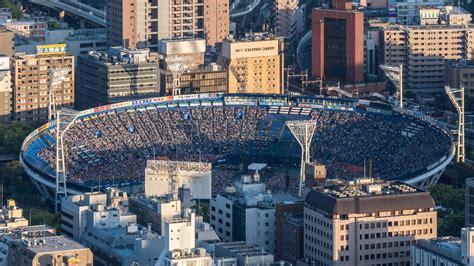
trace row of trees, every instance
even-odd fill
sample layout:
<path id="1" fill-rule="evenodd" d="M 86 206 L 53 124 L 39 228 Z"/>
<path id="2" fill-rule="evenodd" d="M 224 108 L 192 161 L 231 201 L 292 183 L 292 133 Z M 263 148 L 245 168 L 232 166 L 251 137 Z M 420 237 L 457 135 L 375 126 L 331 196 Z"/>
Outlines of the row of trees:
<path id="1" fill-rule="evenodd" d="M 45 202 L 41 197 L 38 192 L 24 172 L 22 167 L 18 161 L 16 160 L 11 162 L 0 164 L 0 189 L 1 203 L 5 203 L 7 199 L 13 199 L 17 201 L 20 207 L 24 208 L 24 214 L 25 218 L 30 219 L 32 224 L 48 224 L 57 227 L 60 225 L 60 217 L 52 212 L 52 206 Z M 5 154 L 14 156 L 14 158 L 18 158 L 22 142 L 29 133 L 40 125 L 36 123 L 18 122 L 0 123 L 0 154 Z"/>

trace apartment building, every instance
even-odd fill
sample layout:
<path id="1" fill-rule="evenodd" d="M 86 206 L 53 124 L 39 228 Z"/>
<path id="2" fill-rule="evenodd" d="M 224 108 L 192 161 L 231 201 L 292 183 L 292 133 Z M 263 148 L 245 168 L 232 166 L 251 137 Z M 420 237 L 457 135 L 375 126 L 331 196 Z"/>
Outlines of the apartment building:
<path id="1" fill-rule="evenodd" d="M 228 36 L 230 27 L 229 8 L 229 0 L 206 0 L 204 4 L 204 31 L 207 45 L 214 47 L 221 42 Z"/>
<path id="2" fill-rule="evenodd" d="M 13 119 L 17 121 L 34 120 L 47 120 L 48 116 L 48 105 L 50 82 L 50 70 L 68 70 L 68 72 L 61 81 L 59 85 L 54 85 L 53 98 L 57 108 L 62 106 L 67 107 L 73 107 L 74 103 L 74 56 L 65 52 L 65 45 L 45 45 L 43 46 L 37 46 L 37 50 L 36 54 L 30 54 L 18 53 L 13 56 L 12 61 L 13 101 Z"/>
<path id="3" fill-rule="evenodd" d="M 282 39 L 266 33 L 255 33 L 238 40 L 232 39 L 228 39 L 223 42 L 221 53 L 217 62 L 228 71 L 228 93 L 266 93 L 279 94 L 281 90 L 283 76 L 282 73 L 284 65 L 283 52 L 283 44 Z"/>
<path id="4" fill-rule="evenodd" d="M 10 67 L 10 57 L 5 55 L 0 55 L 0 121 L 4 121 L 3 122 L 11 120 L 12 110 L 12 83 Z"/>
<path id="5" fill-rule="evenodd" d="M 416 23 L 417 12 L 419 7 L 440 6 L 445 4 L 443 0 L 398 0 L 394 2 L 396 10 L 396 19 L 398 24 L 407 25 L 411 25 Z"/>
<path id="6" fill-rule="evenodd" d="M 298 20 L 303 19 L 301 15 L 302 15 L 299 11 L 299 0 L 276 0 L 275 3 L 275 28 L 276 32 L 279 36 L 283 36 L 286 39 L 290 40 L 294 38 L 298 32 L 298 24 L 299 26 Z"/>
<path id="7" fill-rule="evenodd" d="M 466 25 L 424 25 L 408 26 L 392 25 L 381 28 L 382 58 L 382 62 L 387 65 L 397 66 L 402 63 L 404 67 L 404 81 L 407 90 L 411 90 L 415 92 L 440 92 L 444 90 L 445 78 L 445 60 L 472 59 L 474 55 L 474 26 Z"/>
<path id="8" fill-rule="evenodd" d="M 410 265 L 410 248 L 419 239 L 429 239 L 437 236 L 437 215 L 434 201 L 429 193 L 398 181 L 391 182 L 368 178 L 352 181 L 334 180 L 328 180 L 308 193 L 305 200 L 304 215 L 304 255 L 307 262 L 312 264 L 335 265 L 390 265 Z"/>
<path id="9" fill-rule="evenodd" d="M 119 0 L 107 1 L 107 33 L 109 42 L 109 46 L 123 46 L 126 48 L 149 48 L 153 51 L 156 51 L 158 47 L 158 41 L 163 39 L 196 38 L 207 38 L 211 46 L 226 36 L 228 32 L 229 23 L 228 12 L 228 3 L 224 0 L 212 0 L 216 2 L 206 2 L 207 8 L 202 0 L 137 0 L 133 1 Z M 205 25 L 209 25 L 208 26 L 205 32 Z"/>

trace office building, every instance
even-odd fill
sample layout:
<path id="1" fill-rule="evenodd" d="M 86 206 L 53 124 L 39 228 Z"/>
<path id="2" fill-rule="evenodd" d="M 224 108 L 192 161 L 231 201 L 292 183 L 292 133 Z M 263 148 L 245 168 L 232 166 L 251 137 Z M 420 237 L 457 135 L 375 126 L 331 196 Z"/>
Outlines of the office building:
<path id="1" fill-rule="evenodd" d="M 77 57 L 82 54 L 87 54 L 91 51 L 103 51 L 107 49 L 107 37 L 105 29 L 100 28 L 98 29 L 87 29 L 75 30 L 66 36 L 64 42 L 67 46 L 67 51 Z"/>
<path id="2" fill-rule="evenodd" d="M 161 71 L 160 82 L 161 94 L 166 95 L 183 95 L 188 94 L 211 93 L 224 93 L 228 91 L 228 72 L 222 67 L 212 62 L 211 64 L 197 68 L 185 71 L 180 77 L 179 81 L 178 92 L 175 87 L 173 75 L 168 71 Z"/>
<path id="3" fill-rule="evenodd" d="M 222 65 L 228 72 L 228 93 L 264 93 L 279 94 L 281 90 L 283 76 L 282 73 L 284 64 L 283 55 L 283 43 L 281 38 L 277 38 L 267 33 L 258 33 L 248 35 L 244 38 L 236 40 L 234 39 L 227 39 L 223 42 L 221 53 L 219 56 L 218 64 Z"/>
<path id="4" fill-rule="evenodd" d="M 474 54 L 473 46 L 474 40 L 474 27 L 470 25 L 420 25 L 410 26 L 390 25 L 382 28 L 380 37 L 382 57 L 380 61 L 387 65 L 397 66 L 403 64 L 404 74 L 405 89 L 415 92 L 426 92 L 431 93 L 444 91 L 445 79 L 446 78 L 445 65 L 446 60 L 472 59 Z"/>
<path id="5" fill-rule="evenodd" d="M 356 265 L 375 264 L 410 265 L 410 248 L 417 240 L 430 239 L 437 236 L 437 215 L 434 201 L 429 193 L 398 181 L 385 181 L 369 178 L 365 178 L 352 181 L 332 179 L 321 184 L 306 195 L 304 211 L 304 258 L 307 263 L 333 265 Z"/>
<path id="6" fill-rule="evenodd" d="M 93 266 L 93 256 L 90 249 L 64 236 L 45 236 L 43 237 L 36 237 L 19 239 L 15 241 L 10 241 L 8 253 L 8 265 L 56 265 L 76 265 Z"/>
<path id="7" fill-rule="evenodd" d="M 0 121 L 3 122 L 11 120 L 12 116 L 12 81 L 10 67 L 10 57 L 6 55 L 0 55 Z"/>
<path id="8" fill-rule="evenodd" d="M 419 241 L 412 247 L 411 256 L 411 265 L 416 266 L 430 265 L 431 266 L 453 266 L 464 265 L 469 266 L 474 265 L 474 229 L 469 227 L 467 228 L 462 228 L 460 238 L 456 237 L 441 237 Z"/>
<path id="9" fill-rule="evenodd" d="M 462 59 L 460 60 L 447 60 L 446 62 L 445 69 L 446 73 L 445 78 L 445 84 L 453 88 L 459 88 L 464 87 L 465 97 L 474 97 L 474 60 L 466 60 Z"/>
<path id="10" fill-rule="evenodd" d="M 159 76 L 158 69 L 159 65 L 156 53 L 152 53 L 147 49 L 136 49 L 132 50 L 116 47 L 100 52 L 94 51 L 84 55 L 79 55 L 76 71 L 76 108 L 83 109 L 114 103 L 151 97 L 159 95 Z"/>
<path id="11" fill-rule="evenodd" d="M 302 218 L 304 202 L 302 201 L 297 201 L 293 202 L 289 201 L 290 202 L 281 202 L 275 205 L 275 210 L 275 260 L 281 260 L 288 261 L 296 265 L 296 261 L 303 258 L 303 227 L 304 223 Z"/>
<path id="12" fill-rule="evenodd" d="M 14 33 L 6 28 L 5 26 L 0 26 L 0 54 L 7 55 L 5 56 L 11 57 L 14 53 Z"/>
<path id="13" fill-rule="evenodd" d="M 171 193 L 174 194 L 178 192 L 178 188 L 185 186 L 185 187 L 189 188 L 193 199 L 211 199 L 211 164 L 209 163 L 169 161 L 149 160 L 145 171 L 145 196 L 150 197 L 160 197 L 165 196 Z M 172 191 L 169 190 L 171 186 Z"/>
<path id="14" fill-rule="evenodd" d="M 63 107 L 73 107 L 74 103 L 74 56 L 65 52 L 65 45 L 45 45 L 43 46 L 37 46 L 37 50 L 36 54 L 28 54 L 18 53 L 13 56 L 12 61 L 13 101 L 13 119 L 17 121 L 34 120 L 47 120 L 48 116 L 48 110 L 50 82 L 50 69 L 55 70 L 69 70 L 59 85 L 55 85 L 54 88 L 52 103 L 58 108 Z"/>
<path id="15" fill-rule="evenodd" d="M 260 178 L 257 174 L 253 176 L 243 175 L 241 181 L 235 182 L 233 187 L 227 188 L 224 194 L 218 194 L 211 200 L 210 207 L 210 223 L 220 238 L 225 242 L 236 241 L 243 241 L 249 245 L 256 245 L 273 254 L 275 253 L 276 227 L 276 204 L 287 202 L 296 202 L 297 198 L 288 194 L 275 194 L 267 193 L 265 185 L 260 182 Z"/>
<path id="16" fill-rule="evenodd" d="M 352 2 L 345 2 L 345 0 L 335 0 L 333 4 L 334 9 L 325 9 L 317 8 L 312 10 L 312 24 L 311 28 L 312 32 L 312 74 L 314 78 L 318 78 L 324 81 L 330 81 L 352 83 L 357 83 L 364 80 L 364 75 L 363 71 L 364 65 L 364 14 L 358 11 L 352 10 Z"/>
<path id="17" fill-rule="evenodd" d="M 78 241 L 80 240 L 87 227 L 96 227 L 100 229 L 109 228 L 114 228 L 120 226 L 125 226 L 131 223 L 136 223 L 136 216 L 128 211 L 128 195 L 116 189 L 108 189 L 106 193 L 98 192 L 93 192 L 65 197 L 61 200 L 61 222 L 62 220 L 61 230 L 64 234 Z"/>
<path id="18" fill-rule="evenodd" d="M 229 0 L 206 0 L 204 4 L 204 11 L 203 15 L 204 19 L 204 32 L 206 40 L 206 45 L 213 47 L 220 43 L 228 36 L 230 27 L 229 8 Z"/>

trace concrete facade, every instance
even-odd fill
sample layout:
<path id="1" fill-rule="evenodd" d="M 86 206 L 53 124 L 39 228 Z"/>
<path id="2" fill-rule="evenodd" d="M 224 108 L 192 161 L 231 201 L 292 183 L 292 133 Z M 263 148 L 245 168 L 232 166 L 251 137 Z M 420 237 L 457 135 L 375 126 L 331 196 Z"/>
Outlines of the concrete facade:
<path id="1" fill-rule="evenodd" d="M 255 34 L 239 40 L 228 39 L 223 42 L 220 56 L 218 63 L 224 67 L 228 72 L 228 93 L 265 93 L 280 94 L 282 82 L 283 54 L 283 44 L 281 39 L 271 36 L 263 34 Z"/>
<path id="2" fill-rule="evenodd" d="M 207 45 L 213 47 L 220 43 L 228 36 L 230 28 L 229 7 L 229 0 L 206 0 L 204 4 L 204 29 L 206 41 Z"/>
<path id="3" fill-rule="evenodd" d="M 10 57 L 6 55 L 0 55 L 0 121 L 7 121 L 11 120 L 12 116 L 12 81 L 10 67 Z"/>
<path id="4" fill-rule="evenodd" d="M 439 92 L 444 91 L 445 79 L 446 74 L 445 69 L 445 64 L 446 60 L 472 59 L 474 55 L 474 27 L 470 26 L 440 25 L 427 25 L 423 26 L 387 26 L 382 28 L 380 39 L 382 46 L 382 55 L 381 62 L 387 65 L 397 66 L 402 63 L 404 67 L 404 73 L 405 89 L 417 92 Z"/>
<path id="5" fill-rule="evenodd" d="M 34 120 L 47 120 L 48 114 L 49 71 L 50 68 L 59 69 L 69 69 L 69 72 L 60 86 L 55 88 L 54 95 L 57 108 L 61 106 L 66 107 L 73 107 L 75 101 L 74 94 L 74 56 L 67 53 L 52 53 L 50 54 L 15 54 L 12 60 L 13 98 L 13 119 L 17 121 Z"/>
<path id="6" fill-rule="evenodd" d="M 111 48 L 106 52 L 92 52 L 86 55 L 79 55 L 76 71 L 76 97 L 77 99 L 76 108 L 83 109 L 114 103 L 130 100 L 159 96 L 159 65 L 156 53 L 150 53 L 148 49 L 136 50 L 120 49 L 122 48 Z"/>
<path id="7" fill-rule="evenodd" d="M 307 194 L 304 212 L 304 242 L 305 246 L 304 255 L 307 263 L 321 263 L 331 265 L 343 265 L 397 263 L 401 265 L 410 265 L 410 248 L 417 240 L 435 238 L 437 234 L 437 218 L 434 201 L 428 193 L 399 182 L 382 183 L 369 179 L 360 179 L 353 184 L 347 186 L 347 182 L 331 181 Z"/>

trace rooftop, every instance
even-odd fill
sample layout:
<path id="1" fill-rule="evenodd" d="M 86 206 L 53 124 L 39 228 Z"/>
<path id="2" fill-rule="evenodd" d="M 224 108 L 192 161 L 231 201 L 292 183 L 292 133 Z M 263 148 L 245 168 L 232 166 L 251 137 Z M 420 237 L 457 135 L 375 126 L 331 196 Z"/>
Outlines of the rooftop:
<path id="1" fill-rule="evenodd" d="M 461 244 L 462 242 L 460 238 L 456 237 L 448 236 L 450 237 L 440 237 L 432 239 L 419 241 L 415 247 L 435 252 L 439 256 L 444 257 L 454 262 L 461 262 Z"/>
<path id="2" fill-rule="evenodd" d="M 246 42 L 265 41 L 281 39 L 278 37 L 271 33 L 265 32 L 260 32 L 258 33 L 248 33 L 243 37 L 238 39 L 228 38 L 227 40 L 230 42 L 237 42 L 235 43 L 242 42 Z"/>
<path id="3" fill-rule="evenodd" d="M 22 244 L 27 247 L 31 251 L 35 253 L 47 253 L 63 251 L 69 251 L 81 249 L 88 249 L 84 246 L 75 241 L 68 238 L 64 236 L 50 236 L 48 237 L 44 237 L 34 238 L 22 240 Z"/>
<path id="4" fill-rule="evenodd" d="M 387 195 L 393 195 L 413 193 L 422 192 L 422 190 L 404 183 L 396 181 L 397 182 L 391 182 L 373 178 L 360 178 L 353 181 L 350 181 L 338 179 L 327 180 L 322 187 L 318 187 L 317 189 L 322 191 L 326 194 L 336 198 L 368 197 Z"/>
<path id="5" fill-rule="evenodd" d="M 224 248 L 238 256 L 246 256 L 250 257 L 257 256 L 264 256 L 271 255 L 271 254 L 263 250 L 259 247 L 245 244 L 245 242 L 241 241 L 237 242 L 228 242 L 216 243 L 216 247 L 218 246 Z"/>
<path id="6" fill-rule="evenodd" d="M 81 55 L 80 57 L 87 58 L 95 61 L 105 65 L 128 65 L 133 64 L 146 63 L 157 62 L 157 57 L 152 54 L 148 48 L 142 49 L 129 49 L 118 47 L 112 47 L 105 51 L 89 51 L 89 53 L 85 55 Z"/>
<path id="7" fill-rule="evenodd" d="M 351 181 L 336 179 L 326 180 L 324 183 L 320 184 L 308 193 L 305 200 L 307 207 L 322 211 L 330 215 L 339 214 L 378 212 L 406 209 L 431 209 L 435 207 L 434 201 L 429 193 L 399 181 L 384 181 L 379 179 L 367 178 L 362 178 Z"/>

